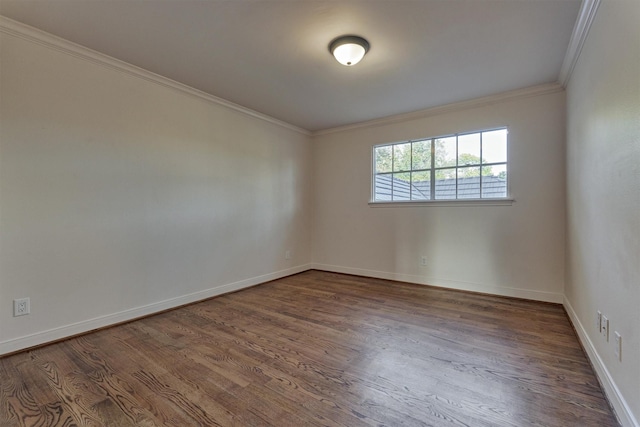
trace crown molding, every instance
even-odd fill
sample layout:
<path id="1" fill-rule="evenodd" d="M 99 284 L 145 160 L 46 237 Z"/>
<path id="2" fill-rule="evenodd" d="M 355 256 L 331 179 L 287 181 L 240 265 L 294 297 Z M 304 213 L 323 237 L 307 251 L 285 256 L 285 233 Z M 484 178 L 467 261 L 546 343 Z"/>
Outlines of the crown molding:
<path id="1" fill-rule="evenodd" d="M 561 86 L 566 88 L 579 57 L 583 46 L 599 6 L 601 0 L 583 0 L 580 9 L 567 50 L 564 59 L 559 75 L 558 81 Z"/>
<path id="2" fill-rule="evenodd" d="M 136 77 L 205 101 L 214 104 L 225 107 L 251 117 L 309 136 L 312 132 L 301 128 L 207 93 L 170 79 L 80 45 L 38 29 L 0 15 L 0 32 L 26 40 L 66 54 L 82 60 L 90 62 L 121 73 Z"/>
<path id="3" fill-rule="evenodd" d="M 312 133 L 313 136 L 318 136 L 349 131 L 360 129 L 404 122 L 417 119 L 421 119 L 441 114 L 448 113 L 481 107 L 502 102 L 543 95 L 564 91 L 564 88 L 558 83 L 549 83 L 530 87 L 509 91 L 464 101 L 449 104 L 397 115 L 390 116 L 363 122 L 317 131 Z"/>

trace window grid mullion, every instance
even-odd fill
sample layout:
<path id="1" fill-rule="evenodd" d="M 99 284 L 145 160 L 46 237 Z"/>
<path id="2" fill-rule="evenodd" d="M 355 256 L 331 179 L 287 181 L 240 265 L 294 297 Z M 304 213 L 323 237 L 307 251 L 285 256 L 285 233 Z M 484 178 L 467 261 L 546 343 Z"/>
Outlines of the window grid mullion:
<path id="1" fill-rule="evenodd" d="M 435 200 L 435 138 L 431 138 L 431 157 L 430 184 L 430 200 Z"/>
<path id="2" fill-rule="evenodd" d="M 394 179 L 395 159 L 395 145 L 392 145 L 391 155 L 392 153 L 391 159 L 392 163 L 391 164 L 391 199 L 393 202 L 395 196 L 394 191 Z"/>
<path id="3" fill-rule="evenodd" d="M 413 201 L 413 141 L 410 141 L 410 146 L 409 144 L 410 152 L 410 156 L 409 175 L 410 179 L 409 182 L 409 199 Z"/>
<path id="4" fill-rule="evenodd" d="M 480 132 L 480 181 L 479 179 L 480 185 L 480 198 L 483 198 L 483 167 L 482 162 L 483 164 L 483 133 L 485 132 Z"/>
<path id="5" fill-rule="evenodd" d="M 459 157 L 458 148 L 458 134 L 455 135 L 456 139 L 456 159 L 455 166 L 456 164 L 455 171 L 455 198 L 458 199 L 458 177 L 459 165 L 458 161 Z"/>

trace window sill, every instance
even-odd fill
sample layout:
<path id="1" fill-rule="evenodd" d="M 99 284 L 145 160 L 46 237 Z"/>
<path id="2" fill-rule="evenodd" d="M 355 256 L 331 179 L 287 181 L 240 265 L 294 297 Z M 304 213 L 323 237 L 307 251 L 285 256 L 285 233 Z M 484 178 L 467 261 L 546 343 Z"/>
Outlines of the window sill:
<path id="1" fill-rule="evenodd" d="M 371 201 L 368 203 L 370 207 L 380 208 L 389 207 L 412 207 L 435 206 L 510 206 L 516 201 L 511 198 L 502 198 L 500 199 L 468 199 L 446 200 L 431 200 L 409 201 Z"/>

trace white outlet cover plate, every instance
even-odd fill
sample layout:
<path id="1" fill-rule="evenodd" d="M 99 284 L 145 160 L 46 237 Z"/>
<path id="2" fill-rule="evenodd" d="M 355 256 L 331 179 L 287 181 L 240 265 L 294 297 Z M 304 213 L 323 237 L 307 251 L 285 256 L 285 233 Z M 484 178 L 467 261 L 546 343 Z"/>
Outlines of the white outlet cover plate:
<path id="1" fill-rule="evenodd" d="M 28 298 L 22 298 L 18 299 L 14 299 L 14 317 L 30 314 L 30 299 Z"/>
<path id="2" fill-rule="evenodd" d="M 607 342 L 609 341 L 609 319 L 605 316 L 603 314 L 601 324 L 601 331 L 603 335 L 604 335 Z"/>

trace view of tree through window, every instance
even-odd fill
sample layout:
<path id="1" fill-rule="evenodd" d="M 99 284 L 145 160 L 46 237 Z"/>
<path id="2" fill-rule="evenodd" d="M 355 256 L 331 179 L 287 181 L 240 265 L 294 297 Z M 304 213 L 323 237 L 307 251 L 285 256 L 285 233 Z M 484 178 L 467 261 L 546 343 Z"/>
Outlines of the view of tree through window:
<path id="1" fill-rule="evenodd" d="M 468 199 L 494 199 L 507 197 L 507 128 L 491 130 L 374 146 L 374 201 L 410 201 Z"/>

